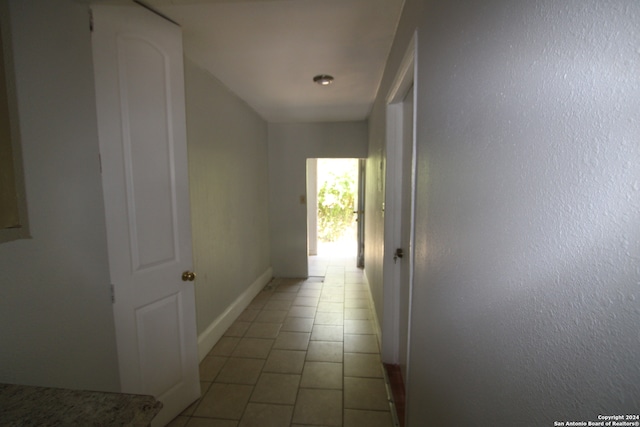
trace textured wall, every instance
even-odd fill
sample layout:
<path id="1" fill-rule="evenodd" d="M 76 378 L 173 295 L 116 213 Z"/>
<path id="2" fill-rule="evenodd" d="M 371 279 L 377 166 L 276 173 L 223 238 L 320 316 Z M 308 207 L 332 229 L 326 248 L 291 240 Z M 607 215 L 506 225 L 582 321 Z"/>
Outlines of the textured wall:
<path id="1" fill-rule="evenodd" d="M 412 322 L 408 420 L 410 425 L 548 426 L 556 420 L 595 420 L 598 414 L 638 413 L 640 398 L 640 225 L 640 26 L 640 3 L 635 1 L 576 0 L 500 1 L 435 1 L 419 27 L 418 100 L 417 111 L 418 155 L 416 263 Z"/>
<path id="2" fill-rule="evenodd" d="M 88 8 L 72 1 L 11 1 L 10 6 L 19 116 L 31 239 L 0 244 L 0 382 L 114 391 L 120 389 L 109 279 L 105 220 L 100 171 L 90 33 L 88 27 Z"/>
<path id="3" fill-rule="evenodd" d="M 307 260 L 307 205 L 300 203 L 300 196 L 306 195 L 306 158 L 364 158 L 367 154 L 367 122 L 338 122 L 331 123 L 285 124 L 273 123 L 269 125 L 269 162 L 270 212 L 272 244 L 271 250 L 274 275 L 280 277 L 306 277 L 308 273 Z"/>
<path id="4" fill-rule="evenodd" d="M 196 299 L 198 334 L 202 334 L 243 292 L 271 266 L 268 204 L 267 124 L 260 116 L 207 72 L 187 59 L 185 66 L 186 102 L 194 258 L 194 268 L 198 275 L 196 283 Z"/>

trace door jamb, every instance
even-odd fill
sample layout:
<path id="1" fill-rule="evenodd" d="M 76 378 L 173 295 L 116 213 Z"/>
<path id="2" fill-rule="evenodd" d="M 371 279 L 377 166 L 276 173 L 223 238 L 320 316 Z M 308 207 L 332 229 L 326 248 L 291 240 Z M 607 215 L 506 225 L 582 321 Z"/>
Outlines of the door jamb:
<path id="1" fill-rule="evenodd" d="M 386 136 L 385 140 L 386 158 L 384 232 L 383 285 L 383 310 L 382 333 L 381 354 L 383 363 L 399 364 L 399 342 L 400 312 L 399 280 L 400 273 L 399 264 L 394 263 L 393 256 L 395 248 L 399 247 L 399 243 L 401 232 L 401 201 L 402 187 L 400 157 L 399 149 L 402 143 L 403 131 L 402 121 L 403 117 L 402 106 L 404 97 L 414 81 L 416 61 L 416 37 L 415 32 L 408 45 L 386 99 Z M 413 255 L 408 252 L 408 258 L 412 259 Z"/>

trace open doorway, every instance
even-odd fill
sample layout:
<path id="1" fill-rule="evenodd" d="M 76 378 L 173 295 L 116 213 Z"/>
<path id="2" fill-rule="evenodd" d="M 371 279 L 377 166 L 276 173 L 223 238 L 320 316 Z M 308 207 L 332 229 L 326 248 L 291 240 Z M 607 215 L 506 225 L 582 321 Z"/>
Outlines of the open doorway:
<path id="1" fill-rule="evenodd" d="M 361 264 L 357 261 L 361 256 L 361 228 L 363 220 L 362 209 L 362 163 L 360 159 L 307 159 L 308 256 L 312 257 L 325 258 L 329 257 L 351 259 L 354 264 Z"/>

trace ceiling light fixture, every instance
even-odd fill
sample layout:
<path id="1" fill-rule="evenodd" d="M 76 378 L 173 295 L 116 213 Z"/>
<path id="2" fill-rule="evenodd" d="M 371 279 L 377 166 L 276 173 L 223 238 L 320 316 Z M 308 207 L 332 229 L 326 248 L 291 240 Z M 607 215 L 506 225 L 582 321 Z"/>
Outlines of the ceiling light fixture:
<path id="1" fill-rule="evenodd" d="M 316 75 L 313 79 L 314 82 L 322 86 L 326 86 L 330 85 L 333 81 L 334 77 L 330 75 Z"/>

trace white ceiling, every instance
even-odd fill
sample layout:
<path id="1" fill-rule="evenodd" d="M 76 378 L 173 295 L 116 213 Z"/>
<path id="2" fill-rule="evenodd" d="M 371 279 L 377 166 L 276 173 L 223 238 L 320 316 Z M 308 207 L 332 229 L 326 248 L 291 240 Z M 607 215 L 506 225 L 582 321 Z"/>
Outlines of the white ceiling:
<path id="1" fill-rule="evenodd" d="M 362 120 L 367 117 L 379 85 L 404 0 L 147 0 L 144 2 L 181 25 L 183 29 L 185 55 L 210 72 L 250 105 L 268 122 L 305 122 Z M 334 83 L 326 87 L 314 84 L 312 80 L 316 74 L 329 74 L 335 77 Z"/>

